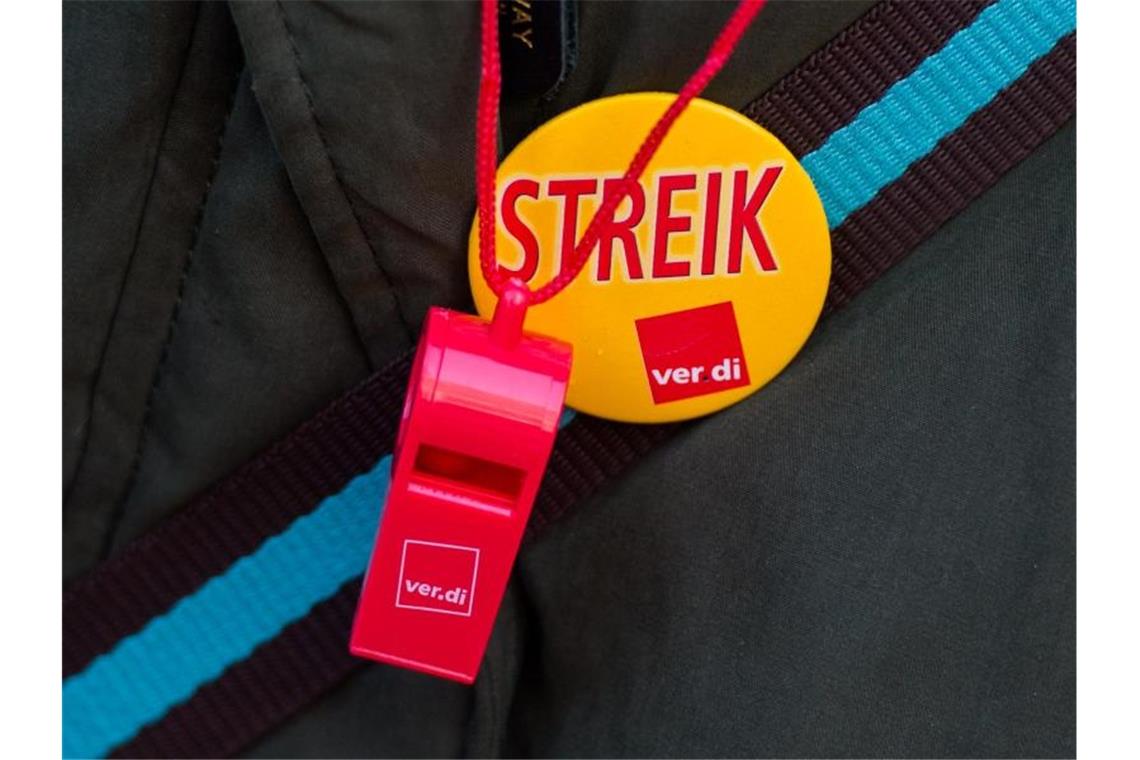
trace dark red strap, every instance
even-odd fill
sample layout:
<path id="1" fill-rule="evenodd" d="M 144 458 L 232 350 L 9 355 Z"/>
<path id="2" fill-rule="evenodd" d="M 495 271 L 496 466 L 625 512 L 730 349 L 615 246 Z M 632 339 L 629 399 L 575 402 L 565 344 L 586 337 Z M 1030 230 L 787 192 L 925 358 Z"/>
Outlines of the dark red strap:
<path id="1" fill-rule="evenodd" d="M 952 2 L 880 2 L 827 45 L 812 55 L 761 97 L 744 108 L 743 113 L 775 134 L 799 158 L 820 147 L 831 133 L 845 125 L 863 108 L 881 97 L 892 84 L 910 72 L 932 52 L 942 47 L 953 34 L 966 26 L 994 0 L 963 0 Z"/>
<path id="2" fill-rule="evenodd" d="M 828 312 L 840 308 L 993 185 L 1075 115 L 1076 67 L 1076 33 L 1063 38 L 1050 53 L 1035 62 L 1021 78 L 940 142 L 936 150 L 912 165 L 902 177 L 882 190 L 871 203 L 850 215 L 832 234 L 833 271 L 825 308 Z"/>

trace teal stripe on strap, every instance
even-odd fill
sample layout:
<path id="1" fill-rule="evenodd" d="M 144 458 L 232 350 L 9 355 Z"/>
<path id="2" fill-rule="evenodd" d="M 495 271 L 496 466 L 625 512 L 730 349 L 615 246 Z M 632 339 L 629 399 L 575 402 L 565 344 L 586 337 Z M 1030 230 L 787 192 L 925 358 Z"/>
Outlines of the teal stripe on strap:
<path id="1" fill-rule="evenodd" d="M 64 757 L 99 757 L 136 734 L 141 727 L 162 717 L 167 710 L 190 697 L 199 686 L 219 676 L 229 665 L 247 658 L 257 646 L 277 635 L 285 626 L 307 614 L 315 604 L 333 595 L 344 583 L 361 574 L 367 562 L 382 505 L 388 489 L 391 456 L 386 456 L 369 472 L 352 480 L 343 491 L 322 501 L 313 512 L 294 521 L 286 531 L 265 541 L 257 551 L 243 558 L 135 634 L 122 640 L 112 651 L 94 660 L 88 668 L 66 680 L 63 685 Z"/>
<path id="2" fill-rule="evenodd" d="M 387 489 L 390 457 L 385 457 L 370 471 L 362 475 L 228 569 L 63 683 L 65 757 L 103 756 L 225 671 L 364 571 Z M 1075 0 L 999 0 L 950 41 L 802 161 L 822 196 L 830 226 L 836 227 L 932 149 L 1075 28 Z"/>
<path id="3" fill-rule="evenodd" d="M 941 50 L 925 60 L 908 76 L 891 86 L 881 99 L 863 109 L 848 125 L 834 132 L 822 146 L 801 160 L 820 194 L 831 229 L 840 225 L 850 214 L 869 202 L 880 190 L 901 176 L 912 163 L 931 152 L 938 142 L 953 131 L 1024 73 L 1031 63 L 1049 51 L 1063 37 L 1075 29 L 1075 0 L 1002 0 L 982 12 L 970 26 L 953 36 Z"/>
<path id="4" fill-rule="evenodd" d="M 234 563 L 229 569 L 130 636 L 63 684 L 64 757 L 101 757 L 187 698 L 200 686 L 220 676 L 227 667 L 248 657 L 259 645 L 275 637 L 287 625 L 305 616 L 313 606 L 333 595 L 344 583 L 364 573 L 389 485 L 391 456 L 384 456 L 372 470 L 354 479 L 340 492 L 323 500 L 313 512 L 294 521 L 284 532 L 265 541 L 258 550 Z M 558 423 L 563 428 L 575 415 L 567 408 Z"/>

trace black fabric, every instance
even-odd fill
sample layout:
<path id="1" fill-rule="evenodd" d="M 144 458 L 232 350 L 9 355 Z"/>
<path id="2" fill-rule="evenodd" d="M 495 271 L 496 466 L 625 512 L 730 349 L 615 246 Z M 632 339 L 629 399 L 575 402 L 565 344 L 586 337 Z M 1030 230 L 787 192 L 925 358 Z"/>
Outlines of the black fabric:
<path id="1" fill-rule="evenodd" d="M 172 336 L 171 325 L 178 306 L 191 253 L 202 236 L 202 212 L 217 163 L 218 147 L 239 70 L 240 50 L 225 8 L 217 5 L 92 5 L 73 3 L 64 6 L 64 494 L 64 571 L 67 578 L 106 554 L 134 477 L 153 394 Z"/>
<path id="2" fill-rule="evenodd" d="M 64 320 L 64 489 L 72 487 L 85 439 L 93 383 L 100 364 L 106 327 L 113 315 L 138 232 L 128 221 L 140 218 L 170 103 L 190 42 L 198 9 L 189 4 L 144 7 L 122 3 L 111 6 L 64 4 L 63 150 Z M 146 27 L 151 44 L 134 47 L 127 41 Z"/>
<path id="3" fill-rule="evenodd" d="M 514 619 L 499 627 L 492 667 L 509 685 L 489 694 L 498 679 L 484 675 L 476 690 L 508 718 L 496 723 L 488 706 L 472 754 L 564 756 L 983 757 L 1059 757 L 1075 755 L 1074 129 L 1068 128 L 844 310 L 824 323 L 796 362 L 764 391 L 672 439 L 605 495 L 588 504 L 524 551 L 517 576 L 522 602 Z"/>
<path id="4" fill-rule="evenodd" d="M 466 238 L 474 209 L 471 114 L 475 104 L 476 6 L 470 3 L 325 3 L 65 3 L 64 576 L 68 580 L 95 565 L 408 347 L 429 304 L 467 308 Z M 512 144 L 546 118 L 591 98 L 628 90 L 678 88 L 731 11 L 731 3 L 579 3 L 580 58 L 573 74 L 552 98 L 504 103 L 504 144 Z M 741 108 L 866 10 L 870 2 L 773 3 L 706 96 Z"/>
<path id="5" fill-rule="evenodd" d="M 819 332 L 795 364 L 763 393 L 688 430 L 524 552 L 479 683 L 474 690 L 374 665 L 251 751 L 252 756 L 488 755 L 1065 756 L 1074 754 L 1073 368 L 1073 150 L 1071 129 L 1051 142 Z M 428 304 L 467 306 L 465 248 L 473 206 L 470 116 L 475 99 L 476 6 L 450 3 L 66 3 L 64 9 L 64 570 L 70 578 L 153 525 L 409 345 Z M 579 5 L 579 64 L 551 99 L 505 102 L 503 145 L 509 147 L 544 119 L 600 94 L 680 86 L 731 9 L 727 3 L 583 3 Z M 708 98 L 741 108 L 862 13 L 868 3 L 774 2 L 764 10 L 738 55 L 708 90 Z"/>

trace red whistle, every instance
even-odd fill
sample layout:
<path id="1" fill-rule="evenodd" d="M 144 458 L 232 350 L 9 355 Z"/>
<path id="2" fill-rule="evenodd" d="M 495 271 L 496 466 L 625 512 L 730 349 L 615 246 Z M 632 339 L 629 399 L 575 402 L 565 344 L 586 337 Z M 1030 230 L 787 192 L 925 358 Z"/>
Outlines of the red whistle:
<path id="1" fill-rule="evenodd" d="M 528 294 L 521 282 L 511 281 L 498 303 L 492 322 L 441 308 L 430 308 L 417 350 L 394 454 L 389 494 L 358 605 L 349 647 L 352 654 L 470 684 L 477 674 L 533 502 L 549 458 L 564 402 L 570 368 L 572 347 L 560 341 L 522 333 Z"/>

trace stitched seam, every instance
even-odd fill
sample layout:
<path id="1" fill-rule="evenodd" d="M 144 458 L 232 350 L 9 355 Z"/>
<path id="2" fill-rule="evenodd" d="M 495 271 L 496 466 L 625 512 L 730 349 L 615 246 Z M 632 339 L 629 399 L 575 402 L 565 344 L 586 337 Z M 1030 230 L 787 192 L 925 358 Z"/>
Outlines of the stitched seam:
<path id="1" fill-rule="evenodd" d="M 156 394 L 167 366 L 171 347 L 176 333 L 186 284 L 201 236 L 202 223 L 220 163 L 222 151 L 236 103 L 242 77 L 239 69 L 230 94 L 221 128 L 218 137 L 207 181 L 195 213 L 188 252 L 180 274 L 177 292 L 161 351 L 159 362 L 147 392 L 142 421 L 123 494 L 115 506 L 106 527 L 101 545 L 100 560 L 106 560 L 110 553 L 138 477 L 143 447 L 148 439 L 148 430 Z"/>
<path id="2" fill-rule="evenodd" d="M 148 212 L 172 112 L 190 61 L 192 48 L 197 35 L 201 16 L 201 4 L 195 9 L 195 18 L 188 37 L 180 71 L 168 101 L 162 128 L 156 146 L 154 159 L 136 226 L 130 254 L 123 272 L 111 317 L 102 344 L 95 371 L 90 384 L 86 407 L 87 411 L 83 422 L 84 432 L 73 473 L 64 490 L 64 510 L 69 508 L 71 495 L 80 479 L 90 442 L 95 400 L 104 375 L 109 348 L 115 329 L 130 275 L 139 246 L 143 224 L 148 216 Z"/>
<path id="3" fill-rule="evenodd" d="M 281 0 L 276 0 L 275 5 L 289 45 L 298 81 L 304 94 L 308 111 L 313 123 L 320 144 L 350 213 L 354 220 L 378 270 L 386 282 L 396 308 L 396 314 L 409 339 L 414 342 L 416 333 L 405 313 L 399 292 L 375 248 L 362 223 L 360 215 L 343 179 L 337 164 L 332 155 L 321 121 L 317 115 L 313 95 L 303 73 L 299 51 L 282 5 Z"/>

